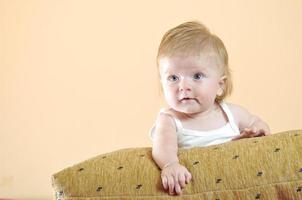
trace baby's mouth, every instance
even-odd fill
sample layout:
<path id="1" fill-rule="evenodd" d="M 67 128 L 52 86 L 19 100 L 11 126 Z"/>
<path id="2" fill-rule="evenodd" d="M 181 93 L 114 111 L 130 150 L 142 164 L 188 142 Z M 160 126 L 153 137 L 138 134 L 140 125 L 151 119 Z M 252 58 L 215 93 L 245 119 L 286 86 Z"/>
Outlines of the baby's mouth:
<path id="1" fill-rule="evenodd" d="M 184 98 L 180 99 L 180 102 L 183 102 L 194 101 L 198 102 L 198 100 L 194 98 Z"/>

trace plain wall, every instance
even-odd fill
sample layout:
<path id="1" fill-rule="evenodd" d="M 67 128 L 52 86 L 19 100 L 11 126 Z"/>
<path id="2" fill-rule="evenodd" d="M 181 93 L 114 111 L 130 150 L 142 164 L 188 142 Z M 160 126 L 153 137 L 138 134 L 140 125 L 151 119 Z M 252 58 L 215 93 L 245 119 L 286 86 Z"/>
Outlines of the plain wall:
<path id="1" fill-rule="evenodd" d="M 155 59 L 161 38 L 167 30 L 188 20 L 199 20 L 224 41 L 229 54 L 230 65 L 233 71 L 234 92 L 226 101 L 241 105 L 267 122 L 273 133 L 288 130 L 301 128 L 302 94 L 301 68 L 302 46 L 302 0 L 259 0 L 253 1 L 231 0 L 215 0 L 211 1 L 195 0 L 161 0 L 153 1 L 137 0 L 121 1 L 25 0 L 0 0 L 0 198 L 35 199 L 52 199 L 52 191 L 50 179 L 52 174 L 72 165 L 97 155 L 125 148 L 152 146 L 148 133 L 160 108 L 165 105 L 160 92 Z"/>

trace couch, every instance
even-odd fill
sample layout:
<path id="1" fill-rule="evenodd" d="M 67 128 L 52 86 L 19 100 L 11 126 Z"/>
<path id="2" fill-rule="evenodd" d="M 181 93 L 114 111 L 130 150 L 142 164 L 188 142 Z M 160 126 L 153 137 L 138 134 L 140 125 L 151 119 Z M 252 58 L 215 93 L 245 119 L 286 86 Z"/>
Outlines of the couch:
<path id="1" fill-rule="evenodd" d="M 122 149 L 112 152 L 102 154 L 61 170 L 53 174 L 51 178 L 55 200 L 80 200 L 121 199 L 153 199 L 166 200 L 170 199 L 205 200 L 231 200 L 235 199 L 250 200 L 259 199 L 263 200 L 288 199 L 302 199 L 302 130 L 291 130 L 273 134 L 269 136 L 249 138 L 206 147 L 196 147 L 189 149 L 178 148 L 179 161 L 191 172 L 193 178 L 185 187 L 181 196 L 170 196 L 163 186 L 161 180 L 161 171 L 152 158 L 152 147 L 132 148 Z"/>

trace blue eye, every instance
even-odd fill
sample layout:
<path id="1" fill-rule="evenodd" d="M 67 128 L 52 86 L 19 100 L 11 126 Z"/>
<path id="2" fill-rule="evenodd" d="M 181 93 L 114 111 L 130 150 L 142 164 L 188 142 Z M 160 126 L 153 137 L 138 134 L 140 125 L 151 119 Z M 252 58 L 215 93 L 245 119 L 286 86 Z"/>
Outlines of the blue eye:
<path id="1" fill-rule="evenodd" d="M 196 80 L 199 80 L 203 78 L 205 76 L 201 73 L 198 73 L 194 74 L 193 78 Z"/>
<path id="2" fill-rule="evenodd" d="M 174 82 L 180 79 L 175 75 L 170 75 L 170 77 L 169 75 L 167 79 L 172 82 Z"/>

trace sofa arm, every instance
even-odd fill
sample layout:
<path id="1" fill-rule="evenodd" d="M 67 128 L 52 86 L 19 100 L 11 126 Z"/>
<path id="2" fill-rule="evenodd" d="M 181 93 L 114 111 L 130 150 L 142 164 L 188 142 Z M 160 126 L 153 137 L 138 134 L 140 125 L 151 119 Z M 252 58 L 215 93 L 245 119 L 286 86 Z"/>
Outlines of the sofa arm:
<path id="1" fill-rule="evenodd" d="M 139 148 L 132 148 L 124 149 L 100 155 L 65 169 L 52 175 L 52 183 L 56 200 L 88 200 L 111 199 L 173 199 L 177 198 L 188 199 L 211 199 L 215 200 L 236 199 L 267 199 L 302 199 L 302 130 L 293 130 L 279 133 L 264 137 L 247 138 L 222 144 L 205 147 L 197 147 L 189 149 L 180 148 L 178 151 L 179 160 L 182 165 L 186 166 L 192 175 L 192 181 L 184 187 L 182 196 L 170 196 L 164 189 L 161 181 L 160 170 L 152 158 L 152 151 L 151 147 Z"/>

